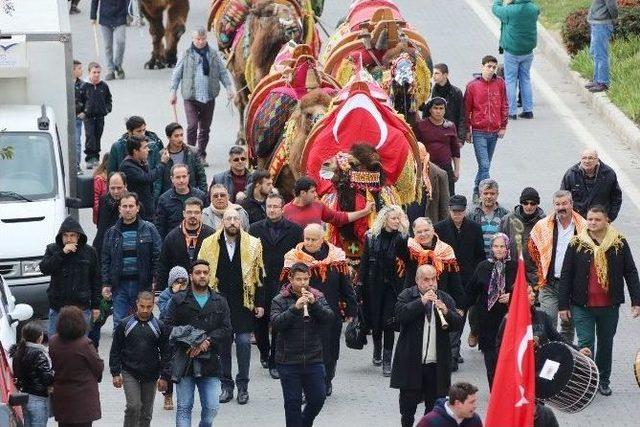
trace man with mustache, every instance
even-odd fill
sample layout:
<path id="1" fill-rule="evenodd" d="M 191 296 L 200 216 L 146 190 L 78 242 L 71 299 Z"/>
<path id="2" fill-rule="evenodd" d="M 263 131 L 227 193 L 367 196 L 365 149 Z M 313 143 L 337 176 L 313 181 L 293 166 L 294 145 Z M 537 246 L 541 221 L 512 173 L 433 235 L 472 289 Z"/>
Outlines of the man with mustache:
<path id="1" fill-rule="evenodd" d="M 260 319 L 264 314 L 264 290 L 262 283 L 264 272 L 261 241 L 240 229 L 240 216 L 235 208 L 231 207 L 223 213 L 223 228 L 204 240 L 198 258 L 209 261 L 211 270 L 209 286 L 218 292 L 227 299 L 231 315 L 232 337 L 220 344 L 221 377 L 222 389 L 219 400 L 224 404 L 233 398 L 234 381 L 231 375 L 231 340 L 235 339 L 238 368 L 236 379 L 238 390 L 238 404 L 246 404 L 249 399 L 248 388 L 251 351 L 251 336 L 254 326 L 254 316 Z"/>
<path id="2" fill-rule="evenodd" d="M 553 322 L 553 326 L 557 328 L 557 323 L 559 307 L 559 286 L 564 258 L 571 239 L 586 228 L 586 220 L 577 212 L 573 208 L 572 194 L 564 189 L 554 192 L 553 199 L 554 212 L 536 223 L 531 231 L 527 246 L 531 257 L 536 266 L 538 298 L 540 304 L 540 308 L 550 316 Z M 567 342 L 573 342 L 574 332 L 573 324 L 570 319 L 563 319 L 561 323 L 561 332 Z"/>

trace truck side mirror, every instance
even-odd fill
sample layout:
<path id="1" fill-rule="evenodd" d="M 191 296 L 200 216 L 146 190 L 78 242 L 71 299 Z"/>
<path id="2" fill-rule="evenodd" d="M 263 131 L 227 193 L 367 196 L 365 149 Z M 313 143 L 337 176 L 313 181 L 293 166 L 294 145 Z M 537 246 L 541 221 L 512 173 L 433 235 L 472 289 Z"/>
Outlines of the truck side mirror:
<path id="1" fill-rule="evenodd" d="M 67 198 L 66 203 L 67 207 L 78 209 L 87 208 L 93 207 L 94 198 L 93 185 L 93 176 L 77 176 L 77 198 Z"/>
<path id="2" fill-rule="evenodd" d="M 32 307 L 27 304 L 17 304 L 11 313 L 8 313 L 8 319 L 10 324 L 13 324 L 15 322 L 22 322 L 27 320 L 32 317 L 34 312 Z"/>

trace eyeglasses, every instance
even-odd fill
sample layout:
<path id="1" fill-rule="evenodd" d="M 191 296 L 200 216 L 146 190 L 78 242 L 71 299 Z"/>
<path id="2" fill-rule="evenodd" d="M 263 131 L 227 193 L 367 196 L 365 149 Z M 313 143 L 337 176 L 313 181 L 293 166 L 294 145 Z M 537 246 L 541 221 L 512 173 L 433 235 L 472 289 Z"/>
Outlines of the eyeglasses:
<path id="1" fill-rule="evenodd" d="M 174 283 L 183 284 L 187 284 L 187 280 L 182 278 L 181 278 L 174 280 Z"/>
<path id="2" fill-rule="evenodd" d="M 215 193 L 210 195 L 212 196 L 210 197 L 215 198 L 225 198 L 229 196 L 225 193 Z"/>
<path id="3" fill-rule="evenodd" d="M 245 161 L 248 159 L 245 157 L 238 157 L 231 160 L 234 162 Z"/>
<path id="4" fill-rule="evenodd" d="M 521 203 L 522 205 L 527 206 L 537 206 L 539 203 L 532 201 L 525 201 Z"/>

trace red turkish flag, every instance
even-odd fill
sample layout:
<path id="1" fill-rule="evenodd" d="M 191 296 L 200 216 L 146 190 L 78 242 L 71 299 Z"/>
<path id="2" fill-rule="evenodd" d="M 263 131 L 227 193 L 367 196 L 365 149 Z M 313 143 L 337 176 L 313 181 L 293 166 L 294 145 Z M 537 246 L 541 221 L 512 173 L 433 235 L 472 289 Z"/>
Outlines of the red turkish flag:
<path id="1" fill-rule="evenodd" d="M 526 281 L 524 271 L 524 260 L 520 256 L 515 285 L 513 289 L 503 337 L 501 344 L 485 425 L 489 427 L 526 427 L 533 426 L 535 407 L 535 369 L 531 315 Z"/>

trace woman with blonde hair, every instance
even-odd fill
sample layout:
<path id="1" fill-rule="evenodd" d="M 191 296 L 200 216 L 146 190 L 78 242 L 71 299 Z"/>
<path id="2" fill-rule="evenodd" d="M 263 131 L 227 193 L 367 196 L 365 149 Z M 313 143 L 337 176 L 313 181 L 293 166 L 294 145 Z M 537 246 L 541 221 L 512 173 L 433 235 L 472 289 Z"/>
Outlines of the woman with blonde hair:
<path id="1" fill-rule="evenodd" d="M 368 327 L 372 329 L 374 347 L 373 362 L 375 366 L 383 365 L 383 375 L 388 378 L 391 374 L 391 358 L 395 336 L 395 323 L 394 314 L 397 297 L 404 287 L 405 264 L 408 259 L 407 240 L 409 226 L 407 216 L 400 206 L 390 205 L 381 209 L 372 227 L 366 234 L 360 266 L 360 275 L 365 316 Z"/>

